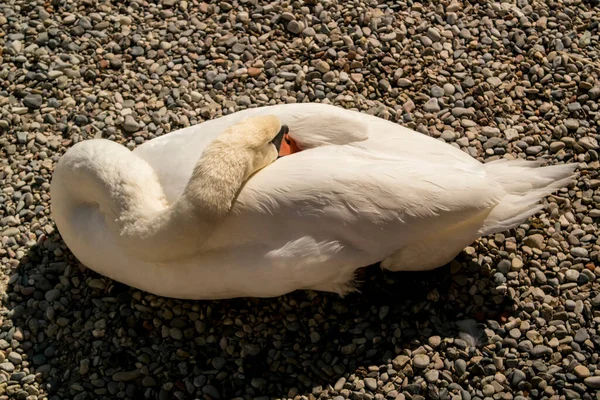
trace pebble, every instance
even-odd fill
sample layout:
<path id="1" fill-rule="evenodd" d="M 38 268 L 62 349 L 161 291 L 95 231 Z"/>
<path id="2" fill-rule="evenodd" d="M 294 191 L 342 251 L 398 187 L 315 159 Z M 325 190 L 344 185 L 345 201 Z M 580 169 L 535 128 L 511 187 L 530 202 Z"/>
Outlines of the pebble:
<path id="1" fill-rule="evenodd" d="M 526 380 L 526 374 L 522 371 L 518 369 L 515 369 L 512 377 L 511 383 L 513 386 L 517 386 L 520 383 Z"/>
<path id="2" fill-rule="evenodd" d="M 441 107 L 439 106 L 437 98 L 433 97 L 435 98 L 431 98 L 423 107 L 424 111 L 429 112 L 437 112 L 441 110 Z"/>
<path id="3" fill-rule="evenodd" d="M 491 85 L 495 87 L 499 87 L 502 83 L 502 81 L 500 78 L 496 77 L 489 77 L 488 79 L 487 77 L 487 82 Z"/>
<path id="4" fill-rule="evenodd" d="M 596 389 L 600 389 L 600 375 L 595 375 L 597 376 L 592 376 L 584 379 L 584 384 L 589 388 Z M 0 367 L 1 369 L 1 364 Z"/>
<path id="5" fill-rule="evenodd" d="M 578 365 L 574 368 L 574 372 L 577 377 L 582 378 L 586 378 L 590 376 L 590 372 L 588 368 L 586 366 L 582 365 Z"/>
<path id="6" fill-rule="evenodd" d="M 45 299 L 49 302 L 51 302 L 55 301 L 59 299 L 61 294 L 60 290 L 56 289 L 52 289 L 52 290 L 47 291 L 45 295 Z"/>
<path id="7" fill-rule="evenodd" d="M 303 31 L 304 27 L 302 23 L 298 21 L 294 20 L 293 20 L 288 23 L 287 28 L 291 33 L 298 34 Z"/>
<path id="8" fill-rule="evenodd" d="M 552 349 L 546 346 L 542 345 L 536 345 L 531 352 L 534 357 L 541 357 L 545 356 L 550 355 L 553 353 Z"/>
<path id="9" fill-rule="evenodd" d="M 588 252 L 585 248 L 581 247 L 575 247 L 570 250 L 571 254 L 575 257 L 579 257 L 584 258 L 588 256 Z"/>
<path id="10" fill-rule="evenodd" d="M 12 363 L 8 362 L 4 362 L 0 364 L 0 370 L 4 371 L 8 373 L 12 373 L 14 371 L 15 367 Z"/>
<path id="11" fill-rule="evenodd" d="M 140 371 L 136 370 L 131 370 L 133 371 L 125 371 L 117 372 L 112 376 L 112 380 L 116 382 L 124 382 L 131 381 L 139 377 L 140 375 Z"/>
<path id="12" fill-rule="evenodd" d="M 364 382 L 365 382 L 366 387 L 370 390 L 373 391 L 377 390 L 378 385 L 377 384 L 377 380 L 373 378 L 365 378 Z"/>
<path id="13" fill-rule="evenodd" d="M 123 125 L 123 129 L 127 132 L 131 133 L 136 132 L 140 129 L 140 127 L 138 123 L 134 118 L 134 117 L 130 115 L 126 115 L 125 118 Z"/>
<path id="14" fill-rule="evenodd" d="M 421 354 L 417 354 L 413 359 L 413 363 L 415 367 L 422 369 L 426 368 L 429 364 L 430 363 L 430 359 L 427 355 Z"/>
<path id="15" fill-rule="evenodd" d="M 524 244 L 536 249 L 544 249 L 545 247 L 544 240 L 544 236 L 540 234 L 534 234 L 524 239 Z"/>
<path id="16" fill-rule="evenodd" d="M 467 365 L 465 361 L 461 359 L 459 359 L 454 362 L 455 372 L 456 370 L 456 375 L 460 377 L 461 376 L 465 373 L 467 369 Z"/>
<path id="17" fill-rule="evenodd" d="M 29 94 L 23 98 L 23 104 L 27 107 L 31 109 L 38 109 L 42 106 L 43 100 L 42 96 L 38 94 Z"/>
<path id="18" fill-rule="evenodd" d="M 426 380 L 431 383 L 436 383 L 439 379 L 439 371 L 435 370 L 429 370 L 425 375 Z"/>

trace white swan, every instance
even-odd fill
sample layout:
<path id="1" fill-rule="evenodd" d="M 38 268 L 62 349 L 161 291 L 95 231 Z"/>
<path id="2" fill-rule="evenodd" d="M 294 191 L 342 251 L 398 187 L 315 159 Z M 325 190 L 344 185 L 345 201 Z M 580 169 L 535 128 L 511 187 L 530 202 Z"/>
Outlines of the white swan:
<path id="1" fill-rule="evenodd" d="M 272 297 L 303 288 L 345 294 L 352 291 L 355 269 L 382 261 L 382 267 L 392 271 L 432 269 L 444 265 L 480 236 L 511 229 L 542 208 L 539 203 L 542 197 L 572 182 L 576 164 L 539 167 L 539 163 L 520 160 L 501 160 L 483 164 L 455 147 L 377 117 L 322 104 L 292 104 L 249 109 L 180 130 L 146 142 L 133 151 L 108 140 L 85 140 L 69 149 L 56 166 L 51 187 L 52 214 L 61 235 L 75 256 L 87 267 L 120 282 L 162 296 L 190 299 L 215 299 L 247 296 Z M 276 146 L 272 144 L 283 123 L 289 126 L 290 136 L 303 151 L 277 159 Z"/>

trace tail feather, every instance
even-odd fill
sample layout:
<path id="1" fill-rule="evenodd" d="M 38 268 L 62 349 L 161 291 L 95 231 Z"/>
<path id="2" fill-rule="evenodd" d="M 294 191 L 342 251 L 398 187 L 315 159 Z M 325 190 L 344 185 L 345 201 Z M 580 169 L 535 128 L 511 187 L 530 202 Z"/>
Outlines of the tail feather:
<path id="1" fill-rule="evenodd" d="M 494 181 L 502 186 L 507 194 L 491 212 L 485 221 L 483 226 L 479 232 L 482 236 L 511 229 L 517 226 L 529 217 L 540 211 L 543 207 L 540 203 L 542 198 L 570 184 L 577 175 L 574 171 L 578 165 L 574 163 L 541 167 L 541 162 L 537 161 L 515 160 L 507 160 L 503 159 L 485 164 L 486 174 Z"/>

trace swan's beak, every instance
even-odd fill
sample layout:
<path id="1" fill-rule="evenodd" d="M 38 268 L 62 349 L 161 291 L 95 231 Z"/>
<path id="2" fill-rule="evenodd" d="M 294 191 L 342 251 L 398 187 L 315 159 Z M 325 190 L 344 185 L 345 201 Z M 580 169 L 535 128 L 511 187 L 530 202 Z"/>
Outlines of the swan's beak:
<path id="1" fill-rule="evenodd" d="M 283 125 L 280 131 L 277 135 L 273 140 L 273 142 L 278 150 L 278 158 L 279 158 L 301 151 L 296 143 L 289 135 L 289 128 L 285 125 Z"/>
<path id="2" fill-rule="evenodd" d="M 282 125 L 280 130 L 279 132 L 272 141 L 272 142 L 275 146 L 279 154 L 281 147 L 282 143 L 285 135 L 289 132 L 289 129 L 287 125 Z"/>

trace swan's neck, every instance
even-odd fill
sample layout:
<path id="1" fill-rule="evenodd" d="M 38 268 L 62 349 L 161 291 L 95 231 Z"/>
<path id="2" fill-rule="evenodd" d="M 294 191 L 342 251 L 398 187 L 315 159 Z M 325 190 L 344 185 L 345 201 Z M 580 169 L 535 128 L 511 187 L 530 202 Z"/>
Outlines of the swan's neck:
<path id="1" fill-rule="evenodd" d="M 104 218 L 107 227 L 118 239 L 118 244 L 133 256 L 150 261 L 162 261 L 189 256 L 197 252 L 219 223 L 229 212 L 239 190 L 247 178 L 251 163 L 250 155 L 240 149 L 228 147 L 218 138 L 206 148 L 198 162 L 181 196 L 170 207 L 166 202 L 163 190 L 151 166 L 121 145 L 106 140 L 92 140 L 79 143 L 67 152 L 57 166 L 53 180 L 53 212 L 60 232 L 74 229 L 73 235 L 77 235 L 76 230 L 70 226 L 69 214 L 77 207 L 95 205 Z"/>
<path id="2" fill-rule="evenodd" d="M 206 148 L 196 165 L 182 195 L 173 206 L 173 211 L 187 213 L 190 206 L 195 216 L 207 221 L 217 221 L 222 219 L 230 210 L 238 192 L 250 174 L 252 155 L 243 148 L 232 149 L 227 143 L 218 138 Z M 176 207 L 182 207 L 181 211 Z"/>

